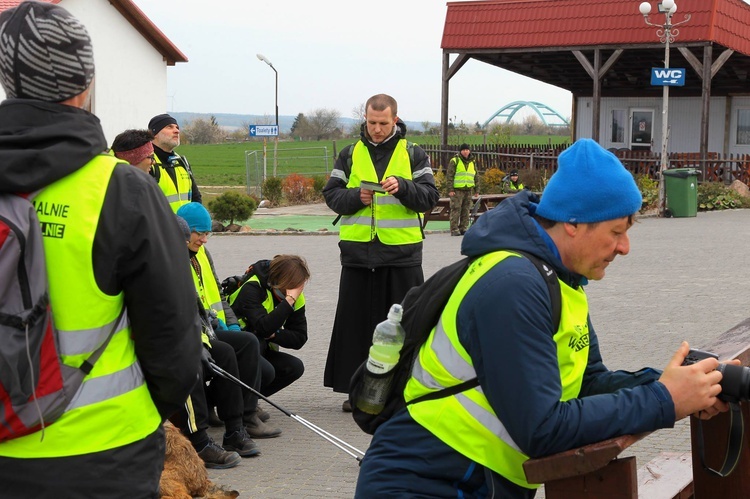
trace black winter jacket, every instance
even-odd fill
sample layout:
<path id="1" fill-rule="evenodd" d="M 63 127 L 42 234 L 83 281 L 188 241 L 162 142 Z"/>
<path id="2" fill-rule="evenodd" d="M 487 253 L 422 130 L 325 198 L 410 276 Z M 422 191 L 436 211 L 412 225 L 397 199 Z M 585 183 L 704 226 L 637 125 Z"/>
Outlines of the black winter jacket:
<path id="1" fill-rule="evenodd" d="M 304 306 L 295 311 L 285 298 L 281 300 L 273 295 L 274 309 L 269 314 L 262 303 L 267 299 L 267 294 L 271 289 L 267 282 L 270 260 L 262 260 L 253 264 L 253 269 L 260 281 L 260 285 L 255 282 L 246 282 L 231 305 L 237 317 L 245 321 L 247 330 L 257 335 L 261 343 L 261 351 L 265 350 L 267 340 L 282 347 L 292 349 L 299 349 L 307 342 L 307 324 Z"/>
<path id="2" fill-rule="evenodd" d="M 370 242 L 339 241 L 342 266 L 371 268 L 386 267 L 407 267 L 422 265 L 422 242 L 402 245 L 384 245 L 377 238 Z M 433 208 L 439 199 L 439 194 L 436 188 L 429 158 L 423 149 L 415 145 L 411 168 L 413 180 L 398 178 L 399 188 L 395 196 L 407 207 L 418 213 L 423 213 Z M 351 171 L 348 160 L 351 156 L 353 144 L 342 149 L 337 159 L 329 181 L 322 191 L 327 205 L 335 212 L 341 215 L 352 215 L 365 206 L 359 198 L 360 188 L 346 188 Z M 379 144 L 372 144 L 366 137 L 366 126 L 362 124 L 361 141 L 369 150 L 379 181 L 381 181 L 398 141 L 406 136 L 406 125 L 399 119 L 396 124 L 397 131 L 392 137 Z"/>
<path id="3" fill-rule="evenodd" d="M 170 416 L 183 404 L 196 381 L 200 360 L 200 327 L 195 311 L 195 293 L 190 270 L 184 259 L 174 257 L 185 252 L 185 240 L 165 197 L 152 178 L 132 166 L 123 163 L 115 167 L 107 190 L 94 239 L 92 257 L 95 280 L 100 289 L 110 295 L 124 293 L 136 354 L 155 404 L 163 418 Z M 0 103 L 0 192 L 29 193 L 40 189 L 76 171 L 106 149 L 106 142 L 98 118 L 88 112 L 67 105 L 22 99 L 10 99 Z"/>

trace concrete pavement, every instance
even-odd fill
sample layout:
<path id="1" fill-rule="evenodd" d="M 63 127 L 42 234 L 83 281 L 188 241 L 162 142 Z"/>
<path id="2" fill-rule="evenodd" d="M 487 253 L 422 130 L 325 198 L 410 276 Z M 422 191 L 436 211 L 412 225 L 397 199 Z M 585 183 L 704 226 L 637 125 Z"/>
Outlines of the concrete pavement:
<path id="1" fill-rule="evenodd" d="M 610 369 L 636 370 L 644 366 L 663 367 L 684 338 L 694 347 L 700 347 L 748 317 L 747 298 L 750 294 L 750 271 L 745 254 L 750 244 L 750 210 L 734 210 L 714 213 L 699 213 L 696 218 L 642 219 L 631 230 L 631 255 L 617 258 L 609 268 L 605 279 L 587 286 L 592 321 L 600 339 L 603 358 Z M 340 407 L 346 395 L 333 393 L 322 386 L 323 370 L 336 306 L 340 267 L 337 235 L 238 235 L 214 235 L 207 245 L 213 256 L 220 278 L 241 273 L 251 262 L 283 253 L 295 253 L 306 257 L 313 277 L 306 289 L 309 341 L 298 354 L 305 364 L 306 371 L 301 380 L 272 397 L 276 403 L 364 451 L 371 440 Z M 236 469 L 210 472 L 211 479 L 241 492 L 241 497 L 277 498 L 298 497 L 348 498 L 353 496 L 358 470 L 356 461 L 299 423 L 261 401 L 272 414 L 271 423 L 284 430 L 279 438 L 257 441 L 261 449 L 261 456 L 245 459 Z M 683 420 L 673 429 L 656 432 L 623 454 L 636 455 L 640 467 L 661 451 L 689 451 L 689 424 Z M 458 259 L 461 239 L 444 234 L 429 234 L 425 242 L 425 275 L 429 276 L 439 268 Z M 220 443 L 222 432 L 212 428 L 212 434 Z"/>

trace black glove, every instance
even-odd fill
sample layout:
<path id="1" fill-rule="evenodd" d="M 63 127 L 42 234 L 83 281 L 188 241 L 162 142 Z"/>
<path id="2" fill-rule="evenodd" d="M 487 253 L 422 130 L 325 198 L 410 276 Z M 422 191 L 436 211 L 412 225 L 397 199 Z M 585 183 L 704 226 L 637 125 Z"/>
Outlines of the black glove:
<path id="1" fill-rule="evenodd" d="M 211 355 L 207 345 L 203 344 L 203 347 L 201 353 L 201 365 L 203 369 L 204 377 L 204 381 L 208 381 L 213 378 L 214 372 L 209 363 L 215 363 L 215 362 Z"/>

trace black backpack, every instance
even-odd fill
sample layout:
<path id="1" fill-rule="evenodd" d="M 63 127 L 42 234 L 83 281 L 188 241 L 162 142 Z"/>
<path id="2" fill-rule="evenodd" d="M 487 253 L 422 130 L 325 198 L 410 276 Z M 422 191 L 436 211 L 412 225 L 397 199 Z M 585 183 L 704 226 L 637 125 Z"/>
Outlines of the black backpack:
<path id="1" fill-rule="evenodd" d="M 224 279 L 221 283 L 221 294 L 226 298 L 230 297 L 234 293 L 253 276 L 255 275 L 254 266 L 250 265 L 246 271 L 242 276 L 231 276 Z"/>
<path id="2" fill-rule="evenodd" d="M 448 300 L 471 263 L 475 259 L 467 257 L 438 271 L 421 285 L 411 288 L 403 300 L 403 314 L 401 323 L 405 331 L 405 341 L 400 353 L 399 361 L 393 369 L 394 377 L 384 406 L 379 414 L 372 414 L 359 410 L 356 405 L 364 384 L 364 377 L 367 361 L 363 362 L 356 370 L 350 381 L 349 397 L 353 417 L 358 426 L 365 432 L 372 435 L 378 427 L 406 405 L 403 394 L 419 349 L 426 340 L 439 319 Z M 559 284 L 555 271 L 547 264 L 536 257 L 523 251 L 510 250 L 523 256 L 533 263 L 544 279 L 548 287 L 551 301 L 554 324 L 559 327 L 561 312 L 561 298 Z M 453 395 L 472 388 L 479 384 L 477 377 L 460 384 L 427 394 L 410 401 L 408 405 L 427 400 L 433 400 Z"/>

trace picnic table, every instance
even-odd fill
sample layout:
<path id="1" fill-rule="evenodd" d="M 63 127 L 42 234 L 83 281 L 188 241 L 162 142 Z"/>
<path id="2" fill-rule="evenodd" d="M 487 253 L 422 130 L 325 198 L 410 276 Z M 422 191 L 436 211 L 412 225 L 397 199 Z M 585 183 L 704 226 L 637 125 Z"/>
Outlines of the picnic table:
<path id="1" fill-rule="evenodd" d="M 514 193 L 506 194 L 492 194 L 476 195 L 472 197 L 473 205 L 470 214 L 471 223 L 474 223 L 481 214 L 496 206 L 504 200 L 516 194 Z M 424 213 L 423 228 L 426 227 L 428 221 L 450 221 L 450 197 L 441 197 L 431 211 Z"/>

